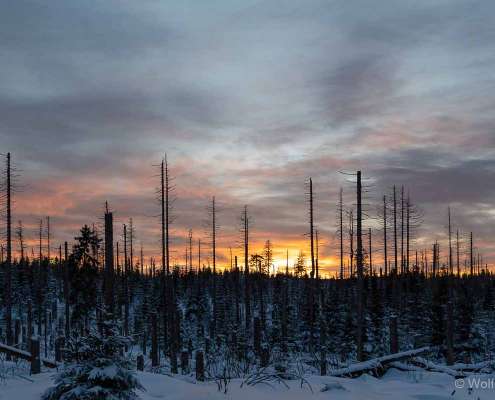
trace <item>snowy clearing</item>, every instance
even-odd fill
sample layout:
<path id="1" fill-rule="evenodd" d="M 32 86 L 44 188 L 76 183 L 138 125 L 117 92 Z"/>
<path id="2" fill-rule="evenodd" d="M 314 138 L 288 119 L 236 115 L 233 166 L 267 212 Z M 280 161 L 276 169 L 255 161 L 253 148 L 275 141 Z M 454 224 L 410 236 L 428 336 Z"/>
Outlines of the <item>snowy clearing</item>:
<path id="1" fill-rule="evenodd" d="M 149 373 L 137 373 L 138 378 L 146 389 L 146 392 L 140 392 L 139 396 L 143 400 L 165 399 L 170 400 L 187 400 L 191 399 L 212 400 L 246 400 L 250 399 L 261 400 L 277 399 L 292 400 L 306 399 L 359 400 L 363 399 L 378 400 L 388 399 L 399 400 L 421 400 L 464 399 L 483 400 L 493 399 L 495 395 L 495 375 L 474 375 L 465 379 L 463 388 L 455 388 L 455 380 L 447 374 L 430 372 L 406 372 L 390 369 L 381 380 L 367 375 L 354 379 L 313 376 L 307 378 L 313 391 L 305 385 L 302 389 L 299 381 L 287 381 L 288 388 L 282 384 L 247 386 L 241 387 L 242 380 L 237 379 L 230 382 L 227 394 L 218 391 L 216 383 L 212 382 L 202 383 L 194 383 L 186 377 L 173 377 Z M 20 378 L 11 378 L 0 384 L 0 400 L 39 400 L 41 395 L 52 383 L 52 374 L 45 373 L 29 377 L 33 382 Z M 489 385 L 489 387 L 469 389 L 469 385 Z"/>

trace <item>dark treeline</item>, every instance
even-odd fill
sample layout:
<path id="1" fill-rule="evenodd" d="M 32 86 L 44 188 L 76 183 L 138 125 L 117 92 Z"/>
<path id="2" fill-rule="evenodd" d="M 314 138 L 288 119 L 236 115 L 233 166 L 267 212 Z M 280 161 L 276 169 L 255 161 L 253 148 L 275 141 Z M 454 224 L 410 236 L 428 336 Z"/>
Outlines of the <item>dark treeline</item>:
<path id="1" fill-rule="evenodd" d="M 29 350 L 29 339 L 33 334 L 40 337 L 42 356 L 54 358 L 57 338 L 69 335 L 84 335 L 101 320 L 105 302 L 109 302 L 123 334 L 131 337 L 135 346 L 147 356 L 154 367 L 167 365 L 175 373 L 182 366 L 187 370 L 198 351 L 203 353 L 207 367 L 228 360 L 245 368 L 272 365 L 284 369 L 297 357 L 321 371 L 343 365 L 358 358 L 359 287 L 357 279 L 313 279 L 306 275 L 299 277 L 283 273 L 269 275 L 263 271 L 251 270 L 246 274 L 237 266 L 214 275 L 212 269 L 188 270 L 173 268 L 165 278 L 159 273 L 142 275 L 138 268 L 130 269 L 120 265 L 112 276 L 106 275 L 91 254 L 90 246 L 96 239 L 86 226 L 78 238 L 79 242 L 66 260 L 24 260 L 13 264 L 13 345 Z M 397 276 L 365 276 L 362 285 L 364 327 L 362 333 L 363 359 L 425 346 L 438 346 L 434 357 L 445 362 L 469 362 L 483 359 L 494 351 L 493 330 L 495 278 L 487 274 L 456 277 L 445 273 L 429 278 L 417 271 Z M 113 295 L 105 300 L 105 291 L 112 285 Z M 6 343 L 4 324 L 0 339 Z M 167 298 L 163 300 L 164 282 L 167 288 Z"/>

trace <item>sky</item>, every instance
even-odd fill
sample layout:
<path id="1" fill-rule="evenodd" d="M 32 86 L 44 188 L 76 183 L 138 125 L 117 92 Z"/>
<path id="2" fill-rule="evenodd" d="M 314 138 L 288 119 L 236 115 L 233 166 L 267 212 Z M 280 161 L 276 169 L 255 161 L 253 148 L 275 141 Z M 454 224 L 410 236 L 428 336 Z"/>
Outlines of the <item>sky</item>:
<path id="1" fill-rule="evenodd" d="M 346 209 L 355 205 L 353 178 L 347 174 L 361 169 L 365 178 L 366 229 L 371 226 L 375 260 L 380 260 L 382 245 L 377 211 L 383 195 L 390 196 L 393 185 L 402 186 L 422 215 L 422 225 L 415 230 L 413 249 L 429 248 L 438 239 L 444 258 L 448 207 L 452 210 L 452 228 L 460 231 L 462 260 L 466 249 L 466 235 L 473 230 L 476 248 L 488 263 L 495 263 L 495 113 L 495 2 L 446 0 L 428 1 L 213 0 L 208 2 L 188 1 L 27 1 L 3 2 L 0 18 L 0 136 L 3 154 L 10 150 L 17 169 L 14 218 L 23 222 L 29 245 L 34 245 L 40 218 L 51 217 L 52 246 L 74 237 L 82 224 L 101 223 L 105 200 L 114 212 L 117 231 L 133 217 L 137 247 L 142 243 L 146 256 L 158 255 L 159 233 L 156 166 L 166 153 L 174 181 L 173 258 L 178 262 L 184 259 L 187 231 L 192 228 L 194 240 L 203 238 L 205 259 L 208 255 L 208 204 L 215 195 L 218 205 L 220 263 L 230 264 L 228 248 L 241 257 L 239 220 L 244 204 L 249 208 L 253 252 L 260 251 L 265 240 L 272 240 L 277 264 L 283 264 L 287 247 L 291 263 L 301 249 L 308 254 L 307 180 L 313 178 L 321 269 L 332 274 L 336 264 L 336 203 L 342 186 Z"/>

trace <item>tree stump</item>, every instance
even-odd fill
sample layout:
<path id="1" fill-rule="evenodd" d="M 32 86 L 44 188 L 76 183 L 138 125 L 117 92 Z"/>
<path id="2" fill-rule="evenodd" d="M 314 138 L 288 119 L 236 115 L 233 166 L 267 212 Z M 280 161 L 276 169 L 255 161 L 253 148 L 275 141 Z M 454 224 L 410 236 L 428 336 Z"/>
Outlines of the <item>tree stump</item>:
<path id="1" fill-rule="evenodd" d="M 35 374 L 39 374 L 41 371 L 40 349 L 40 342 L 38 337 L 32 337 L 30 341 L 31 345 L 30 351 L 31 353 L 31 365 L 30 372 L 32 375 Z"/>
<path id="2" fill-rule="evenodd" d="M 205 377 L 204 365 L 204 361 L 203 352 L 201 351 L 197 351 L 196 354 L 196 361 L 195 365 L 196 373 L 196 380 L 200 381 L 204 381 Z"/>
<path id="3" fill-rule="evenodd" d="M 390 354 L 394 354 L 399 352 L 398 335 L 397 315 L 396 317 L 395 315 L 390 317 Z"/>
<path id="4" fill-rule="evenodd" d="M 63 348 L 65 344 L 65 340 L 64 337 L 58 337 L 55 342 L 55 360 L 58 362 L 62 362 L 63 358 Z"/>
<path id="5" fill-rule="evenodd" d="M 269 349 L 265 346 L 264 345 L 261 349 L 260 356 L 260 363 L 262 368 L 264 368 L 268 367 L 269 363 L 270 357 Z"/>
<path id="6" fill-rule="evenodd" d="M 157 319 L 156 314 L 152 314 L 152 325 L 151 330 L 152 330 L 151 334 L 152 338 L 151 349 L 151 355 L 152 367 L 156 367 L 159 366 L 158 349 L 158 345 L 157 324 Z"/>
<path id="7" fill-rule="evenodd" d="M 325 376 L 327 373 L 327 368 L 326 349 L 327 348 L 323 347 L 320 352 L 320 374 L 321 376 Z"/>
<path id="8" fill-rule="evenodd" d="M 137 358 L 137 370 L 140 371 L 144 371 L 144 357 L 141 353 Z"/>
<path id="9" fill-rule="evenodd" d="M 20 343 L 21 335 L 21 322 L 19 318 L 15 319 L 14 328 L 14 344 L 17 345 Z"/>
<path id="10" fill-rule="evenodd" d="M 181 353 L 180 361 L 181 363 L 181 368 L 182 374 L 188 374 L 189 372 L 189 353 L 186 351 L 184 349 Z"/>
<path id="11" fill-rule="evenodd" d="M 254 324 L 253 328 L 254 328 L 253 340 L 253 344 L 255 353 L 259 355 L 261 351 L 261 322 L 259 318 L 255 316 L 254 320 Z"/>

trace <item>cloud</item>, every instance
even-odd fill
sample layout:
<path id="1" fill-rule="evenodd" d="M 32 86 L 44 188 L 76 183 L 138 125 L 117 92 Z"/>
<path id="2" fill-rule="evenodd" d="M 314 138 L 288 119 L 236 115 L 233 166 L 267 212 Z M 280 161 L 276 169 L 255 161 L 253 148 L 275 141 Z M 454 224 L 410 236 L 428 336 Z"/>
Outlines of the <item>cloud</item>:
<path id="1" fill-rule="evenodd" d="M 456 224 L 472 231 L 494 261 L 495 248 L 488 242 L 493 233 L 494 192 L 488 182 L 493 178 L 495 154 L 494 87 L 494 59 L 489 50 L 493 42 L 492 1 L 379 2 L 371 9 L 368 1 L 257 2 L 169 2 L 95 1 L 76 3 L 56 0 L 48 3 L 15 1 L 0 16 L 0 138 L 22 170 L 21 180 L 28 188 L 17 195 L 16 214 L 35 234 L 39 216 L 53 215 L 54 241 L 70 240 L 79 225 L 98 220 L 107 199 L 115 210 L 119 228 L 132 215 L 139 235 L 151 255 L 157 248 L 156 165 L 167 152 L 176 180 L 174 243 L 179 258 L 187 230 L 192 227 L 195 237 L 206 237 L 204 223 L 208 201 L 215 194 L 221 205 L 221 250 L 236 244 L 238 236 L 238 218 L 244 204 L 248 204 L 253 216 L 253 241 L 258 245 L 269 238 L 281 247 L 304 246 L 307 226 L 305 183 L 310 175 L 314 179 L 318 221 L 327 257 L 333 254 L 334 212 L 340 186 L 344 187 L 346 207 L 352 207 L 354 188 L 339 171 L 361 170 L 375 180 L 370 199 L 376 202 L 393 184 L 406 186 L 416 202 L 425 207 L 425 223 L 420 233 L 422 244 L 445 236 L 445 208 L 450 203 L 455 211 Z"/>

